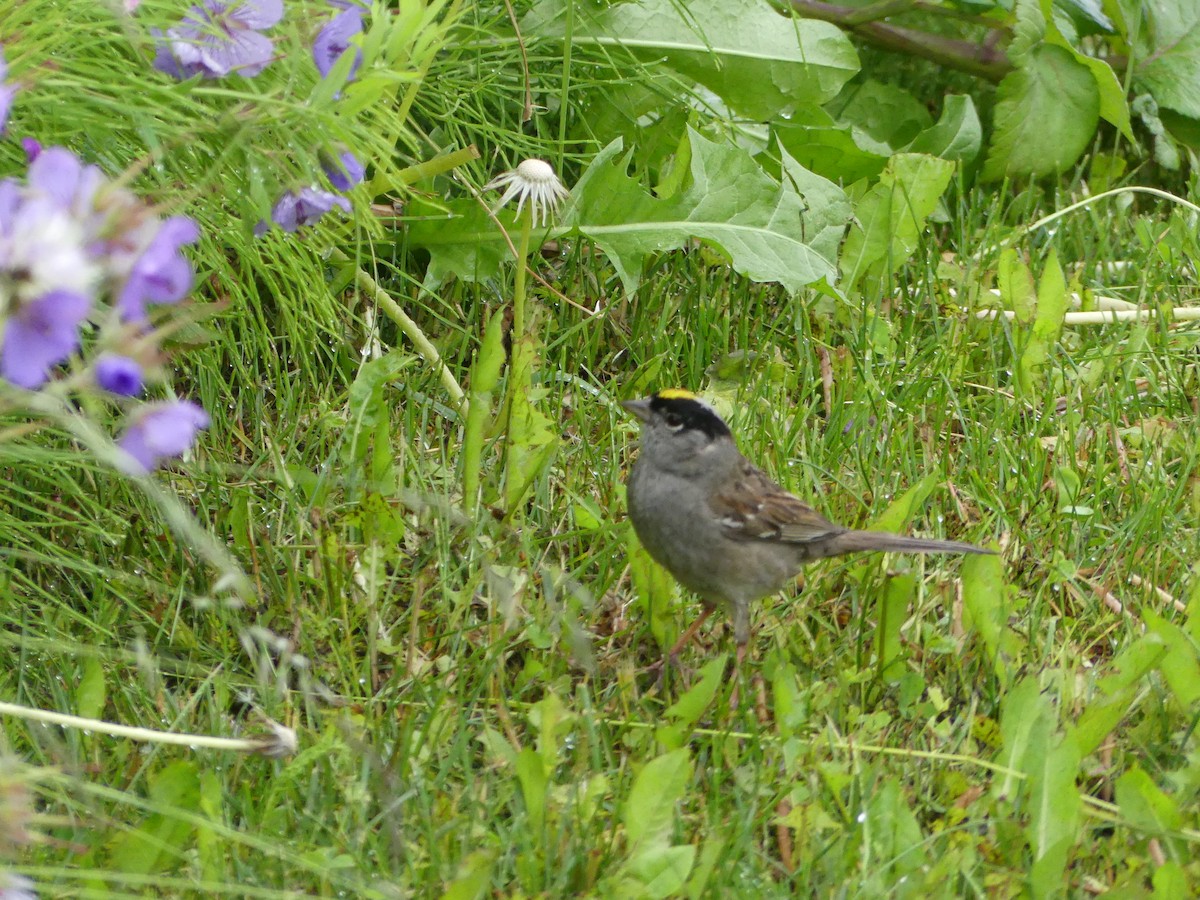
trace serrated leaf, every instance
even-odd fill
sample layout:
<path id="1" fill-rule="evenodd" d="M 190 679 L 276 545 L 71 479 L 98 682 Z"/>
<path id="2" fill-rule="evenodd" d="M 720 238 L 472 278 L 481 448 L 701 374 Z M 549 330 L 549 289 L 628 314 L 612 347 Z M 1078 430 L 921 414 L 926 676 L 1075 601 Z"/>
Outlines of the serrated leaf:
<path id="1" fill-rule="evenodd" d="M 821 254 L 829 252 L 829 242 L 820 240 L 834 215 L 835 188 L 823 190 L 819 207 L 813 207 L 796 189 L 794 176 L 781 184 L 767 175 L 745 150 L 729 144 L 711 142 L 689 128 L 688 135 L 691 150 L 690 183 L 681 194 L 666 200 L 655 199 L 625 173 L 629 155 L 619 158 L 621 141 L 615 141 L 598 154 L 573 190 L 574 201 L 563 222 L 575 226 L 606 252 L 628 291 L 635 289 L 648 254 L 681 248 L 692 239 L 705 240 L 725 252 L 735 270 L 756 281 L 777 281 L 791 292 L 826 278 L 831 284 L 837 276 L 833 258 Z M 809 237 L 809 221 L 817 233 Z M 820 251 L 809 242 L 816 237 Z"/>
<path id="2" fill-rule="evenodd" d="M 1200 25 L 1193 10 L 1191 23 L 1179 22 L 1165 33 L 1157 33 L 1155 44 L 1141 65 L 1137 68 L 1135 78 L 1138 85 L 1151 93 L 1159 106 L 1169 108 L 1192 118 L 1200 118 Z M 1166 8 L 1155 10 L 1154 18 L 1156 26 L 1165 18 Z M 1166 7 L 1172 4 L 1161 4 Z"/>
<path id="3" fill-rule="evenodd" d="M 504 260 L 511 257 L 508 245 L 485 209 L 475 200 L 453 200 L 438 207 L 415 198 L 405 210 L 410 218 L 405 233 L 409 244 L 427 250 L 431 256 L 425 279 L 426 285 L 435 286 L 451 276 L 470 282 L 484 281 L 496 277 Z M 498 214 L 501 221 L 513 226 L 512 217 L 502 212 Z"/>
<path id="4" fill-rule="evenodd" d="M 799 104 L 828 102 L 860 68 L 857 54 L 848 37 L 834 25 L 813 19 L 782 17 L 768 5 L 747 0 L 684 5 L 668 0 L 641 0 L 616 4 L 574 3 L 567 17 L 565 0 L 543 0 L 521 21 L 522 34 L 564 38 L 568 32 L 575 45 L 594 44 L 607 47 L 617 44 L 647 62 L 662 62 L 717 94 L 730 108 L 751 119 L 765 121 L 792 110 Z"/>
<path id="5" fill-rule="evenodd" d="M 986 180 L 997 180 L 1003 177 L 1035 177 L 1061 173 L 1073 165 L 1091 141 L 1099 120 L 1100 92 L 1092 70 L 1076 60 L 1072 52 L 1052 44 L 1040 44 L 1030 51 L 1019 68 L 1005 76 L 997 90 L 997 102 L 994 117 L 994 132 L 982 176 Z"/>
<path id="6" fill-rule="evenodd" d="M 673 826 L 676 813 L 676 805 L 691 778 L 692 766 L 688 749 L 682 748 L 664 754 L 648 762 L 637 775 L 622 808 L 622 820 L 625 826 L 628 844 L 632 849 L 666 839 Z"/>
<path id="7" fill-rule="evenodd" d="M 548 466 L 560 442 L 559 430 L 536 406 L 549 393 L 545 388 L 533 386 L 533 372 L 538 360 L 538 342 L 532 334 L 517 337 L 513 350 L 509 376 L 510 382 L 508 420 L 506 439 L 504 494 L 505 509 L 510 515 L 519 507 L 537 479 Z"/>
<path id="8" fill-rule="evenodd" d="M 859 144 L 886 157 L 899 150 L 932 124 L 931 116 L 925 106 L 908 92 L 897 86 L 871 79 L 847 85 L 838 97 L 825 107 L 838 123 L 851 126 L 854 130 Z"/>
<path id="9" fill-rule="evenodd" d="M 954 171 L 954 163 L 922 154 L 897 154 L 890 159 L 879 181 L 855 204 L 856 223 L 851 227 L 842 252 L 842 265 L 847 289 L 856 286 L 866 277 L 879 278 L 899 268 L 916 248 L 928 217 L 934 210 Z"/>

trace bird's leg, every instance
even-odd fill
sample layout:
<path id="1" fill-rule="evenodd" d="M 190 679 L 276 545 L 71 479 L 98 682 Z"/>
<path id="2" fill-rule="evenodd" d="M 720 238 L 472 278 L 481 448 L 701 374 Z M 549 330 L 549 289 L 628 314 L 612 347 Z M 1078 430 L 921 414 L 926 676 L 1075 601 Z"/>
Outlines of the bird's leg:
<path id="1" fill-rule="evenodd" d="M 685 631 L 667 653 L 659 661 L 648 667 L 647 671 L 662 670 L 664 673 L 667 667 L 675 664 L 679 653 L 693 640 L 701 627 L 714 611 L 713 607 L 705 606 L 701 613 Z"/>
<path id="2" fill-rule="evenodd" d="M 729 703 L 731 710 L 736 710 L 738 704 L 741 679 L 741 669 L 748 650 L 748 638 L 747 641 L 738 641 L 736 647 L 735 665 L 734 669 L 733 686 Z"/>

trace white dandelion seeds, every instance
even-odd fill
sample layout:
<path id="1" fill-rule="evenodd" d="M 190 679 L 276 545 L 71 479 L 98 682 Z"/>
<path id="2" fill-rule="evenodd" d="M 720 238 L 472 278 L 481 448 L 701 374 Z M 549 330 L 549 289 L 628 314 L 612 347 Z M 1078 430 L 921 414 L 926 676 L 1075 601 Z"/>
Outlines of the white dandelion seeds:
<path id="1" fill-rule="evenodd" d="M 532 223 L 537 225 L 540 217 L 542 225 L 548 224 L 550 213 L 556 212 L 559 205 L 569 194 L 568 190 L 562 185 L 550 164 L 540 159 L 526 159 L 514 170 L 503 173 L 485 185 L 484 190 L 506 188 L 493 211 L 499 210 L 514 197 L 518 198 L 517 213 L 519 217 L 526 200 L 530 202 Z"/>

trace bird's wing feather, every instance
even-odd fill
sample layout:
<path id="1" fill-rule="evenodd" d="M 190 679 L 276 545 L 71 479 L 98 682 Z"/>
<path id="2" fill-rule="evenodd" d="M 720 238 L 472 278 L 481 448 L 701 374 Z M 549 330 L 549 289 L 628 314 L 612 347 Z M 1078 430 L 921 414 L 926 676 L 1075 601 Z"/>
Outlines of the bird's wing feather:
<path id="1" fill-rule="evenodd" d="M 790 543 L 807 543 L 839 534 L 847 530 L 827 520 L 800 499 L 785 491 L 765 474 L 747 461 L 742 464 L 728 483 L 715 492 L 710 502 L 710 507 L 728 536 L 737 539 L 776 541 Z"/>

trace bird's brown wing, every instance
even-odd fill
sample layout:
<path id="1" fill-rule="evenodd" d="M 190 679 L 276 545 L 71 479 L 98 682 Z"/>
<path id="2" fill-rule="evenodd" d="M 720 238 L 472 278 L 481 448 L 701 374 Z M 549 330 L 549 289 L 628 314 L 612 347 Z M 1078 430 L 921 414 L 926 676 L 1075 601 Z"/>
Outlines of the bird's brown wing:
<path id="1" fill-rule="evenodd" d="M 792 543 L 806 543 L 834 536 L 848 530 L 826 519 L 798 498 L 785 491 L 764 473 L 746 460 L 736 473 L 710 500 L 710 507 L 729 537 L 751 540 L 762 540 Z"/>

